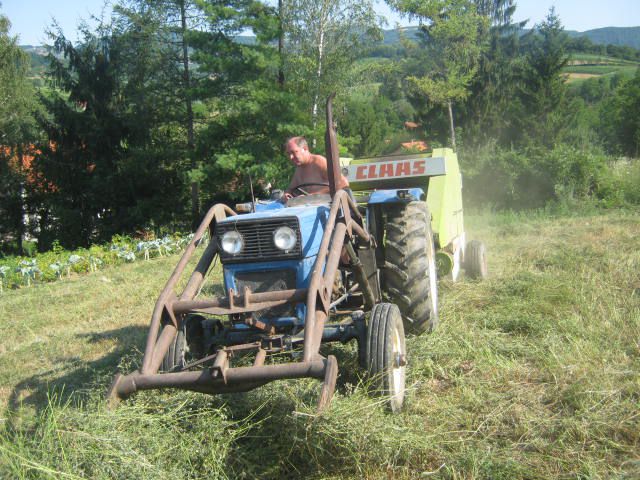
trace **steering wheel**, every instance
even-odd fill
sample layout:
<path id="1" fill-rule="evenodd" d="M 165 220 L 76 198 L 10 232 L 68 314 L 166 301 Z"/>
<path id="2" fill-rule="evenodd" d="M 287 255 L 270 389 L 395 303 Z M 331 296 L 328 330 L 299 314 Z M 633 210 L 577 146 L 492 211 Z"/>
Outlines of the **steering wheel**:
<path id="1" fill-rule="evenodd" d="M 292 193 L 296 191 L 300 191 L 302 195 L 309 195 L 311 194 L 302 188 L 303 187 L 316 186 L 324 186 L 329 187 L 329 184 L 325 182 L 311 182 L 307 183 L 304 183 L 292 188 Z M 292 195 L 296 197 L 300 195 Z"/>

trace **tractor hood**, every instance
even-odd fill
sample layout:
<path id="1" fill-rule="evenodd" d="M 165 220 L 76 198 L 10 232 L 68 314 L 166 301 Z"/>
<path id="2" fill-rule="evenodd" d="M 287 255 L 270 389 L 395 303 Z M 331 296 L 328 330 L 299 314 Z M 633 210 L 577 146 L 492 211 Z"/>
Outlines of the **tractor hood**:
<path id="1" fill-rule="evenodd" d="M 273 229 L 280 225 L 285 224 L 299 231 L 299 240 L 301 244 L 301 256 L 305 258 L 317 255 L 324 231 L 324 227 L 328 218 L 330 209 L 329 205 L 310 205 L 294 207 L 286 207 L 275 203 L 260 206 L 257 212 L 228 217 L 218 223 L 223 230 L 228 230 L 231 224 L 238 225 L 238 230 L 247 231 L 252 231 L 255 224 L 256 231 L 260 230 L 262 236 L 267 238 L 263 241 L 270 242 L 269 226 L 273 225 Z"/>

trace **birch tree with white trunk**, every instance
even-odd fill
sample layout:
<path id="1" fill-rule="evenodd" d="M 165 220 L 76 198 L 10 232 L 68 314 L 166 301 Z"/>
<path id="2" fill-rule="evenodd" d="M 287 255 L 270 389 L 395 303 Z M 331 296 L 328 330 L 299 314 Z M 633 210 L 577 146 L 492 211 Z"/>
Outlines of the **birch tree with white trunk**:
<path id="1" fill-rule="evenodd" d="M 380 21 L 373 8 L 373 2 L 369 0 L 285 0 L 282 5 L 284 22 L 285 38 L 284 58 L 285 76 L 290 86 L 301 95 L 308 106 L 314 131 L 316 129 L 324 98 L 332 91 L 340 91 L 348 84 L 350 69 L 358 55 L 370 40 L 381 38 Z"/>

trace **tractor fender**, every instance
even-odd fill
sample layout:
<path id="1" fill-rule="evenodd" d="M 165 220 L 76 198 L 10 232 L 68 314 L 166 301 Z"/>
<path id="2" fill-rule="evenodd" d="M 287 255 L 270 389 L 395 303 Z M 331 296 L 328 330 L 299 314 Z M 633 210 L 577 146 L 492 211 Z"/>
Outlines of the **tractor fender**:
<path id="1" fill-rule="evenodd" d="M 377 190 L 371 193 L 368 201 L 368 205 L 381 204 L 388 204 L 407 203 L 413 201 L 424 201 L 426 197 L 423 188 L 408 188 L 406 189 L 397 189 Z"/>

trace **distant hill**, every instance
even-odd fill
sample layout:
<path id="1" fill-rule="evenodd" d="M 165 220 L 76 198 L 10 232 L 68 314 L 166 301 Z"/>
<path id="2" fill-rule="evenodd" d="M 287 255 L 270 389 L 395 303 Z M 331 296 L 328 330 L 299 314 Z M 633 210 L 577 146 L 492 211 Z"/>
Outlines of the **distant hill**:
<path id="1" fill-rule="evenodd" d="M 589 38 L 593 43 L 606 45 L 629 46 L 640 50 L 640 26 L 636 27 L 607 27 L 589 30 L 582 32 L 567 30 L 567 34 L 571 37 L 579 37 L 584 36 Z M 414 39 L 419 28 L 416 26 L 408 26 L 395 29 L 383 30 L 383 45 L 391 45 L 399 43 L 401 34 L 410 39 Z M 21 47 L 33 56 L 46 54 L 44 47 L 27 45 Z M 255 37 L 250 35 L 240 35 L 235 38 L 238 43 L 251 45 L 255 43 Z M 529 30 L 522 30 L 525 33 Z"/>
<path id="2" fill-rule="evenodd" d="M 589 30 L 584 32 L 568 31 L 566 32 L 572 37 L 579 37 L 584 36 L 589 38 L 593 43 L 598 44 L 624 46 L 629 46 L 640 50 L 640 26 L 637 27 L 607 27 Z"/>
<path id="3" fill-rule="evenodd" d="M 400 40 L 401 34 L 410 39 L 414 39 L 419 28 L 415 26 L 410 26 L 408 27 L 402 27 L 395 29 L 383 30 L 383 44 L 387 45 L 391 45 L 399 42 Z"/>
<path id="4" fill-rule="evenodd" d="M 567 34 L 571 37 L 580 37 L 584 36 L 590 39 L 593 43 L 606 45 L 629 46 L 640 50 L 640 26 L 636 27 L 607 27 L 589 30 L 582 32 L 567 30 Z M 399 29 L 384 30 L 384 39 L 383 43 L 389 45 L 399 42 L 401 32 L 409 38 L 414 38 L 419 27 L 402 27 Z M 522 32 L 527 32 L 527 29 Z"/>

